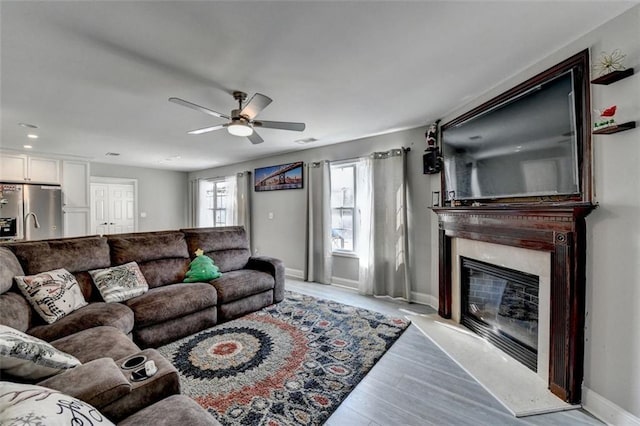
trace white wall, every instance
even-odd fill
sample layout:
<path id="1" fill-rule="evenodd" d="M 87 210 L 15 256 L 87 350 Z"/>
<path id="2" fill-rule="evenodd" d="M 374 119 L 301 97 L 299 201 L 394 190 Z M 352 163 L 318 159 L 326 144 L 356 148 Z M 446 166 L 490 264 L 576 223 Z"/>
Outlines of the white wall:
<path id="1" fill-rule="evenodd" d="M 411 269 L 412 291 L 425 294 L 430 291 L 428 258 L 430 258 L 430 218 L 431 212 L 428 208 L 431 198 L 430 180 L 439 181 L 439 175 L 427 176 L 422 174 L 422 156 L 425 147 L 424 140 L 425 128 L 413 129 L 324 147 L 312 148 L 303 151 L 217 168 L 190 173 L 190 179 L 232 175 L 239 171 L 250 170 L 260 167 L 298 161 L 340 160 L 365 156 L 375 151 L 381 151 L 403 146 L 411 148 L 408 157 L 408 191 L 409 195 L 410 257 L 409 264 Z M 305 201 L 306 185 L 304 190 L 288 190 L 253 193 L 253 240 L 258 253 L 281 258 L 287 268 L 303 271 L 305 261 L 305 240 L 306 206 Z M 336 258 L 334 266 L 334 277 L 346 280 L 357 280 L 358 259 Z M 269 212 L 273 212 L 274 218 L 268 219 Z"/>
<path id="2" fill-rule="evenodd" d="M 138 179 L 138 213 L 146 213 L 146 218 L 138 217 L 138 231 L 153 231 L 183 228 L 187 226 L 188 181 L 186 172 L 179 172 L 164 170 L 115 165 L 102 163 L 91 163 L 91 176 L 125 178 Z"/>
<path id="3" fill-rule="evenodd" d="M 594 178 L 596 199 L 600 206 L 587 218 L 588 243 L 587 248 L 585 378 L 585 407 L 611 424 L 640 421 L 640 128 L 613 135 L 593 136 Z M 471 104 L 445 118 L 443 123 L 586 48 L 590 48 L 592 65 L 603 51 L 610 52 L 617 48 L 627 54 L 626 67 L 635 67 L 636 75 L 609 86 L 592 86 L 592 108 L 603 108 L 617 103 L 619 111 L 616 118 L 619 123 L 634 120 L 640 122 L 640 11 L 640 5 L 545 58 L 532 58 L 532 66 L 491 90 Z M 432 271 L 437 270 L 437 249 L 432 251 Z M 636 418 L 621 418 L 616 411 L 621 408 Z M 437 280 L 433 280 L 432 294 L 437 296 Z M 437 220 L 432 225 L 432 232 L 436 240 Z"/>

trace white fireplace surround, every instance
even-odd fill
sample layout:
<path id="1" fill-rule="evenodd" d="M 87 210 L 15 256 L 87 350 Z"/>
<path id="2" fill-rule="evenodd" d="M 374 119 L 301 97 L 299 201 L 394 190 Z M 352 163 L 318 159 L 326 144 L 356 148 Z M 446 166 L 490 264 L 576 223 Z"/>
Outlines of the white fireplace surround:
<path id="1" fill-rule="evenodd" d="M 537 373 L 545 382 L 549 382 L 549 352 L 550 330 L 551 254 L 547 252 L 509 246 L 459 238 L 453 238 L 451 247 L 452 253 L 452 304 L 452 318 L 455 322 L 460 323 L 461 317 L 461 299 L 460 260 L 461 256 L 512 269 L 539 276 L 539 307 Z"/>

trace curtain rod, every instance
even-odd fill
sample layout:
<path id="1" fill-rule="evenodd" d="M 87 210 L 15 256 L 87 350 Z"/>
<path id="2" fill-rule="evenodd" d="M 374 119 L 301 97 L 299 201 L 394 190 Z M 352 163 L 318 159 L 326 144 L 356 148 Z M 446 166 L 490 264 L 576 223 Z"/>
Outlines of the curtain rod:
<path id="1" fill-rule="evenodd" d="M 324 161 L 328 161 L 331 163 L 336 163 L 352 161 L 358 160 L 365 157 L 352 157 L 350 158 L 341 159 L 333 160 L 321 160 Z M 401 149 L 406 153 L 410 152 L 412 148 L 408 147 L 402 147 L 398 148 L 394 148 L 390 150 L 397 149 Z M 313 161 L 308 163 L 308 164 L 312 164 L 319 163 L 318 161 Z M 369 154 L 370 155 L 376 154 L 374 153 L 376 152 Z M 382 151 L 385 152 L 387 151 Z"/>

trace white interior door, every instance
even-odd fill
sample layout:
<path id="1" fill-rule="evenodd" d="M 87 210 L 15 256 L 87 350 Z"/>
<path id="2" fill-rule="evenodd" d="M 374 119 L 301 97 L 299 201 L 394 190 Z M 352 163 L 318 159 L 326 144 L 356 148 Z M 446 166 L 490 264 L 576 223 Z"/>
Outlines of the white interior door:
<path id="1" fill-rule="evenodd" d="M 109 233 L 109 204 L 108 202 L 109 188 L 107 184 L 91 183 L 91 229 L 93 234 L 103 235 Z"/>
<path id="2" fill-rule="evenodd" d="M 135 202 L 136 196 L 134 183 L 91 183 L 91 227 L 93 232 L 99 235 L 135 232 Z"/>
<path id="3" fill-rule="evenodd" d="M 134 232 L 134 224 L 135 220 L 134 211 L 134 188 L 133 184 L 109 184 L 109 232 L 111 234 Z"/>

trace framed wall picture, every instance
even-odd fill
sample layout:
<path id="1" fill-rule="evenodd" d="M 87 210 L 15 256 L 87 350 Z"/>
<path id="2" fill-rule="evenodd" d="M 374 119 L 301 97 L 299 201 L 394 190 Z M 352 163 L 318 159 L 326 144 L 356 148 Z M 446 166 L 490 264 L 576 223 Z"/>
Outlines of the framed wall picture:
<path id="1" fill-rule="evenodd" d="M 440 201 L 440 192 L 438 191 L 433 191 L 432 194 L 432 207 L 439 207 Z"/>
<path id="2" fill-rule="evenodd" d="M 254 188 L 256 192 L 289 189 L 299 189 L 303 188 L 303 162 L 290 163 L 266 167 L 258 168 L 254 169 Z"/>

